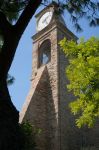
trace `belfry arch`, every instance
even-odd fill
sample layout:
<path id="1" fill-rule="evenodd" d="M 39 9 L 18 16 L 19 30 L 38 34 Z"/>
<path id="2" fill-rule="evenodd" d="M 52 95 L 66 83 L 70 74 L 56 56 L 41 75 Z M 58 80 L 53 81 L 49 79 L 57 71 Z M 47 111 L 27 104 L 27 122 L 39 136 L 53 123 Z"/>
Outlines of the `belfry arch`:
<path id="1" fill-rule="evenodd" d="M 51 43 L 50 39 L 47 39 L 44 41 L 43 42 L 40 46 L 38 53 L 39 57 L 38 58 L 38 67 L 42 67 L 41 66 L 46 64 L 50 62 L 51 60 Z"/>

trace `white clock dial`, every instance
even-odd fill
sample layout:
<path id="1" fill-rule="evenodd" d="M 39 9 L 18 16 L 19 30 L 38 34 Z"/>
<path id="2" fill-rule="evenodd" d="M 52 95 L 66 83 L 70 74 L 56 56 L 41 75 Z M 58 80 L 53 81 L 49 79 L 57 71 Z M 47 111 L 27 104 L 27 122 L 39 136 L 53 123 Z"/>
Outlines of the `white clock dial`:
<path id="1" fill-rule="evenodd" d="M 40 18 L 38 22 L 37 29 L 39 31 L 46 27 L 50 22 L 52 17 L 52 13 L 53 14 L 50 10 L 49 12 L 47 12 Z"/>

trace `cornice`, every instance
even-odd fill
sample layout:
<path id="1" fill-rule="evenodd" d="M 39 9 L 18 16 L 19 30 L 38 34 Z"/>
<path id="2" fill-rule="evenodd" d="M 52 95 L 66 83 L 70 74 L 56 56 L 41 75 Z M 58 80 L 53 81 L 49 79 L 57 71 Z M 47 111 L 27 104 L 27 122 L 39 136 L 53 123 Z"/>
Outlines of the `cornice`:
<path id="1" fill-rule="evenodd" d="M 57 20 L 52 21 L 46 28 L 45 26 L 45 28 L 34 35 L 32 37 L 34 43 L 38 40 L 47 35 L 52 31 L 56 29 L 58 29 L 66 35 L 70 37 L 71 38 L 72 38 L 77 41 L 78 39 L 78 37 L 71 32 L 67 27 Z"/>

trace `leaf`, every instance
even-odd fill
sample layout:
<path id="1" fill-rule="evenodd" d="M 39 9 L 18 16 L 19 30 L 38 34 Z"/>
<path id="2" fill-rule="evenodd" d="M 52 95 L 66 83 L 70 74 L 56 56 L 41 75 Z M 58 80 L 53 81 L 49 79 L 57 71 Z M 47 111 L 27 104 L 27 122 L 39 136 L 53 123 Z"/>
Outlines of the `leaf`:
<path id="1" fill-rule="evenodd" d="M 71 19 L 73 23 L 76 23 L 78 21 L 77 17 L 76 17 L 72 15 L 71 14 Z"/>
<path id="2" fill-rule="evenodd" d="M 83 31 L 81 27 L 78 23 L 75 23 L 74 25 L 76 29 L 77 32 L 82 32 Z"/>
<path id="3" fill-rule="evenodd" d="M 15 78 L 8 74 L 7 79 L 7 83 L 8 85 L 12 85 L 14 83 L 15 79 Z"/>
<path id="4" fill-rule="evenodd" d="M 89 24 L 92 28 L 94 26 L 95 28 L 96 24 L 96 21 L 92 19 Z"/>
<path id="5" fill-rule="evenodd" d="M 99 25 L 99 18 L 94 19 L 96 20 L 97 25 Z"/>
<path id="6" fill-rule="evenodd" d="M 62 49 L 66 56 L 68 56 L 69 63 L 67 67 L 66 68 L 66 75 L 69 81 L 69 83 L 67 86 L 68 91 L 72 91 L 74 95 L 76 98 L 74 101 L 69 104 L 70 109 L 71 107 L 71 112 L 75 115 L 80 116 L 75 121 L 77 126 L 80 128 L 83 126 L 93 127 L 94 123 L 95 125 L 95 121 L 99 115 L 99 39 L 94 37 L 91 37 L 89 40 L 85 41 L 84 38 L 80 39 L 79 43 L 77 44 L 76 42 L 72 41 L 68 41 L 65 39 L 60 42 Z"/>

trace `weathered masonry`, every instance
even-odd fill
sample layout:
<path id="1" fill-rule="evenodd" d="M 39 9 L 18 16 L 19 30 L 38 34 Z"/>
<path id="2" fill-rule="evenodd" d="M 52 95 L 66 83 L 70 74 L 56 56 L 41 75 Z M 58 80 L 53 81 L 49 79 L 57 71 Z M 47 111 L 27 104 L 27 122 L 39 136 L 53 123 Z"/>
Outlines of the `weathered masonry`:
<path id="1" fill-rule="evenodd" d="M 76 128 L 74 122 L 74 117 L 72 116 L 68 107 L 69 102 L 74 99 L 73 95 L 67 91 L 66 86 L 68 81 L 65 75 L 65 67 L 67 66 L 68 62 L 63 53 L 60 49 L 59 41 L 65 37 L 69 40 L 77 40 L 77 38 L 67 27 L 61 15 L 57 14 L 58 8 L 57 4 L 53 3 L 36 15 L 37 23 L 37 33 L 33 37 L 33 56 L 32 73 L 31 86 L 30 91 L 24 104 L 22 110 L 20 114 L 20 122 L 28 120 L 30 122 L 36 127 L 41 129 L 42 131 L 40 135 L 36 137 L 37 146 L 39 150 L 99 150 L 99 127 L 97 126 L 94 128 L 89 130 L 88 128 L 80 129 Z"/>

